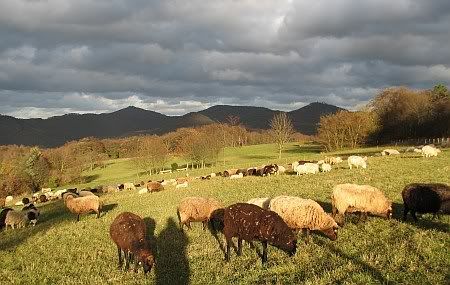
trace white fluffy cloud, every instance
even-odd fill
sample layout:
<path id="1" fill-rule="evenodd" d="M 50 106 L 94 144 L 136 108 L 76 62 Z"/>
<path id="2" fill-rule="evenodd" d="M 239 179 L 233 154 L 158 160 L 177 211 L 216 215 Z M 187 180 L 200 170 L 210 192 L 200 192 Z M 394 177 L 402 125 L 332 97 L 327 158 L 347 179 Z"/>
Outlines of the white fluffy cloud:
<path id="1" fill-rule="evenodd" d="M 417 88 L 430 88 L 437 83 L 450 84 L 450 2 L 443 0 L 424 1 L 418 0 L 350 0 L 338 1 L 326 0 L 308 1 L 272 0 L 222 1 L 91 0 L 72 1 L 68 0 L 5 0 L 0 3 L 0 113 L 23 117 L 45 117 L 72 112 L 109 112 L 131 105 L 172 115 L 176 115 L 198 110 L 218 103 L 240 105 L 249 104 L 283 110 L 292 110 L 314 101 L 321 101 L 352 109 L 362 106 L 381 89 L 393 85 L 406 85 Z"/>

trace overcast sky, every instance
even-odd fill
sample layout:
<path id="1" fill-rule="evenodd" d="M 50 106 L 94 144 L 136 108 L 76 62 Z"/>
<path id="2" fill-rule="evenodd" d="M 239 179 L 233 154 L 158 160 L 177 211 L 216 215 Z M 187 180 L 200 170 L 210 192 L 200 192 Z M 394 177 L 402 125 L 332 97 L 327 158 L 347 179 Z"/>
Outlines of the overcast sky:
<path id="1" fill-rule="evenodd" d="M 122 0 L 0 0 L 0 113 L 24 118 L 53 116 L 71 112 L 111 112 L 131 105 L 171 115 L 178 115 L 220 104 L 263 106 L 280 110 L 293 110 L 315 101 L 324 102 L 352 109 L 364 106 L 380 89 L 390 86 L 404 85 L 414 88 L 429 88 L 438 83 L 450 84 L 450 0 L 353 0 L 330 1 L 260 0 L 249 1 L 201 0 L 196 1 Z"/>

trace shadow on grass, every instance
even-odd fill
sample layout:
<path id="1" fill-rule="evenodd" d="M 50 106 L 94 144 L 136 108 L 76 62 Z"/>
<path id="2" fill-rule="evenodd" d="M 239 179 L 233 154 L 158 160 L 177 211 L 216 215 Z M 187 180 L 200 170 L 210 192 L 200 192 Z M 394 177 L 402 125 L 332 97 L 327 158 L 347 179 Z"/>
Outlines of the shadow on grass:
<path id="1" fill-rule="evenodd" d="M 242 157 L 242 158 L 249 159 L 261 159 L 259 160 L 268 159 L 273 159 L 274 157 L 275 156 L 265 155 L 245 155 L 243 156 Z"/>
<path id="2" fill-rule="evenodd" d="M 318 240 L 317 238 L 316 243 L 324 248 L 327 248 L 332 252 L 342 258 L 355 263 L 363 268 L 363 271 L 368 273 L 381 284 L 392 284 L 394 283 L 386 279 L 380 271 L 366 263 L 356 256 L 353 256 L 345 253 L 341 250 L 337 248 L 331 243 L 326 243 L 319 239 Z"/>
<path id="3" fill-rule="evenodd" d="M 152 251 L 156 256 L 158 252 L 157 242 L 157 239 L 155 235 L 156 222 L 153 218 L 147 217 L 146 218 L 145 216 L 144 221 L 147 227 L 147 239 L 150 243 L 150 246 Z"/>
<path id="4" fill-rule="evenodd" d="M 294 145 L 294 147 L 284 150 L 283 149 L 283 153 L 295 154 L 314 153 L 319 153 L 325 149 L 322 146 L 318 145 Z"/>
<path id="5" fill-rule="evenodd" d="M 392 208 L 393 206 L 393 218 L 405 223 L 409 224 L 421 229 L 426 230 L 434 230 L 439 231 L 445 233 L 450 233 L 450 228 L 448 224 L 449 223 L 441 222 L 439 218 L 429 219 L 421 217 L 421 214 L 416 213 L 418 220 L 417 222 L 414 221 L 410 213 L 408 213 L 406 221 L 403 221 L 403 211 L 404 207 L 403 204 L 393 203 Z"/>
<path id="6" fill-rule="evenodd" d="M 41 235 L 48 230 L 53 227 L 67 220 L 73 219 L 73 216 L 68 213 L 68 211 L 63 203 L 59 201 L 55 202 L 51 202 L 44 205 L 38 207 L 41 213 L 36 226 L 28 226 L 25 228 L 17 229 L 13 229 L 9 228 L 0 232 L 0 250 L 14 251 L 17 246 L 36 235 Z"/>
<path id="7" fill-rule="evenodd" d="M 185 233 L 180 230 L 173 218 L 169 218 L 167 221 L 166 227 L 160 232 L 157 238 L 158 248 L 158 253 L 156 261 L 156 284 L 189 284 L 190 274 L 190 270 L 186 250 L 188 239 Z"/>
<path id="8" fill-rule="evenodd" d="M 93 181 L 94 181 L 100 177 L 98 174 L 93 174 L 95 175 L 91 175 L 83 176 L 84 183 L 89 183 Z"/>

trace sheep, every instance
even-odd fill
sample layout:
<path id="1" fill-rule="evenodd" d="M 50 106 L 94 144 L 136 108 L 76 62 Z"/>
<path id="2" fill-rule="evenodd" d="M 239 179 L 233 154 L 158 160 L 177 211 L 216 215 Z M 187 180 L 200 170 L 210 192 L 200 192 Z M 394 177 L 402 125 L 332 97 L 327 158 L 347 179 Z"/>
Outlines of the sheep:
<path id="1" fill-rule="evenodd" d="M 334 165 L 342 162 L 343 161 L 341 157 L 325 157 L 324 160 L 324 162 L 329 164 Z"/>
<path id="2" fill-rule="evenodd" d="M 306 164 L 302 164 L 298 165 L 296 169 L 297 175 L 304 174 L 314 174 L 319 172 L 319 165 L 314 163 L 304 163 Z"/>
<path id="3" fill-rule="evenodd" d="M 17 228 L 21 228 L 26 226 L 27 222 L 29 221 L 27 217 L 28 216 L 23 213 L 18 211 L 13 210 L 6 212 L 5 223 L 5 229 L 7 229 L 9 225 L 13 229 L 17 227 Z"/>
<path id="4" fill-rule="evenodd" d="M 82 190 L 78 192 L 78 196 L 81 197 L 91 196 L 95 196 L 95 194 L 90 191 L 88 191 Z"/>
<path id="5" fill-rule="evenodd" d="M 230 252 L 233 237 L 238 237 L 238 247 L 237 254 L 239 257 L 242 253 L 242 241 L 252 242 L 256 240 L 262 242 L 263 249 L 262 260 L 263 265 L 267 260 L 267 245 L 270 244 L 286 252 L 291 256 L 295 254 L 297 241 L 293 232 L 278 214 L 255 205 L 244 203 L 237 203 L 223 209 L 219 209 L 213 212 L 210 223 L 213 232 L 222 231 L 226 240 L 226 246 L 225 259 L 228 263 L 230 259 Z"/>
<path id="6" fill-rule="evenodd" d="M 22 212 L 25 212 L 26 216 L 27 214 L 27 219 L 35 226 L 38 218 L 40 214 L 39 208 L 38 210 L 33 204 L 29 204 L 22 208 Z"/>
<path id="7" fill-rule="evenodd" d="M 13 209 L 11 208 L 5 208 L 1 210 L 0 215 L 0 228 L 1 230 L 4 226 L 5 228 L 5 222 L 6 216 L 9 211 L 13 211 Z"/>
<path id="8" fill-rule="evenodd" d="M 382 151 L 381 154 L 383 156 L 389 155 L 387 156 L 394 155 L 398 155 L 401 153 L 397 150 L 393 149 L 386 149 Z"/>
<path id="9" fill-rule="evenodd" d="M 253 198 L 247 201 L 246 203 L 256 205 L 264 209 L 269 210 L 269 206 L 270 202 L 271 199 L 267 197 L 263 197 L 265 198 Z"/>
<path id="10" fill-rule="evenodd" d="M 247 176 L 248 174 L 248 173 L 247 169 L 238 169 L 235 174 L 237 175 L 238 174 L 242 174 L 243 176 Z"/>
<path id="11" fill-rule="evenodd" d="M 137 273 L 139 265 L 142 263 L 144 274 L 148 273 L 152 268 L 155 263 L 155 256 L 151 249 L 150 243 L 147 239 L 147 227 L 143 219 L 139 216 L 130 212 L 123 212 L 115 218 L 110 226 L 110 236 L 114 243 L 116 244 L 118 253 L 118 261 L 119 269 L 121 269 L 123 264 L 122 252 L 124 253 L 125 263 L 125 270 L 129 269 L 130 262 L 134 261 L 135 265 L 134 272 Z"/>
<path id="12" fill-rule="evenodd" d="M 429 145 L 427 145 L 422 148 L 422 155 L 425 157 L 437 156 L 438 154 L 438 152 L 436 148 Z"/>
<path id="13" fill-rule="evenodd" d="M 141 195 L 142 194 L 148 193 L 149 192 L 147 188 L 143 188 L 139 190 L 138 193 L 139 194 Z"/>
<path id="14" fill-rule="evenodd" d="M 25 205 L 30 203 L 30 199 L 28 197 L 24 197 L 23 199 L 22 197 L 22 204 Z"/>
<path id="15" fill-rule="evenodd" d="M 94 196 L 88 196 L 75 198 L 74 196 L 67 196 L 65 199 L 65 203 L 70 212 L 77 215 L 77 223 L 80 219 L 80 215 L 82 214 L 86 214 L 92 211 L 93 211 L 97 214 L 97 218 L 99 218 L 102 207 L 102 205 L 100 201 L 98 196 L 92 195 Z"/>
<path id="16" fill-rule="evenodd" d="M 363 157 L 357 156 L 349 156 L 348 159 L 347 158 L 349 168 L 352 169 L 352 166 L 354 166 L 358 169 L 360 167 L 362 167 L 364 169 L 368 168 L 367 167 L 367 156 Z"/>
<path id="17" fill-rule="evenodd" d="M 422 150 L 418 148 L 414 148 L 413 152 L 422 154 Z"/>
<path id="18" fill-rule="evenodd" d="M 257 170 L 259 170 L 255 167 L 251 167 L 247 169 L 247 172 L 249 176 L 253 176 L 257 175 Z"/>
<path id="19" fill-rule="evenodd" d="M 47 195 L 43 194 L 42 193 L 39 197 L 39 201 L 40 203 L 44 203 L 48 201 Z"/>
<path id="20" fill-rule="evenodd" d="M 216 173 L 211 173 L 210 176 L 211 178 L 215 178 L 217 176 Z"/>
<path id="21" fill-rule="evenodd" d="M 134 184 L 135 183 L 128 182 L 126 183 L 124 183 L 123 186 L 124 190 L 136 190 L 136 188 Z"/>
<path id="22" fill-rule="evenodd" d="M 237 169 L 227 169 L 229 170 L 225 170 L 223 173 L 223 176 L 226 177 L 228 177 L 232 175 L 237 174 L 235 173 L 239 170 Z"/>
<path id="23" fill-rule="evenodd" d="M 269 209 L 279 214 L 290 228 L 296 230 L 306 230 L 308 242 L 310 231 L 320 231 L 333 241 L 337 239 L 337 231 L 339 227 L 333 218 L 325 212 L 321 206 L 316 202 L 310 199 L 304 199 L 292 196 L 277 196 L 270 200 Z"/>
<path id="24" fill-rule="evenodd" d="M 345 220 L 345 213 L 349 213 L 360 212 L 360 218 L 366 218 L 368 213 L 377 216 L 388 218 L 388 219 L 392 217 L 392 202 L 386 198 L 384 194 L 378 189 L 369 185 L 345 184 L 339 184 L 334 187 L 331 197 L 332 205 L 332 215 L 334 219 L 337 213 L 342 215 Z"/>
<path id="25" fill-rule="evenodd" d="M 50 188 L 42 188 L 41 191 L 43 193 L 47 193 L 52 191 L 52 189 Z"/>
<path id="26" fill-rule="evenodd" d="M 321 172 L 330 172 L 332 168 L 330 164 L 326 163 L 321 163 L 319 167 Z"/>
<path id="27" fill-rule="evenodd" d="M 243 178 L 244 174 L 243 176 L 243 173 L 238 173 L 240 174 L 234 174 L 230 176 L 230 179 L 238 179 Z"/>
<path id="28" fill-rule="evenodd" d="M 78 194 L 71 192 L 67 192 L 63 193 L 61 197 L 63 198 L 61 199 L 65 201 L 67 198 L 68 197 L 70 196 L 75 198 L 79 197 Z"/>
<path id="29" fill-rule="evenodd" d="M 276 173 L 277 175 L 284 174 L 286 172 L 286 168 L 284 166 L 278 165 L 280 166 L 276 166 L 278 167 L 278 171 Z"/>
<path id="30" fill-rule="evenodd" d="M 217 209 L 222 207 L 221 203 L 215 199 L 211 198 L 195 197 L 187 197 L 182 200 L 177 208 L 177 214 L 179 222 L 179 225 L 182 231 L 184 224 L 190 230 L 192 229 L 189 222 L 202 222 L 204 230 L 210 218 L 212 212 Z"/>
<path id="31" fill-rule="evenodd" d="M 187 188 L 188 186 L 188 181 L 186 181 L 180 184 L 178 184 L 174 187 L 177 189 L 183 188 Z"/>
<path id="32" fill-rule="evenodd" d="M 57 190 L 54 194 L 58 199 L 62 199 L 62 195 L 68 191 L 65 189 L 61 189 L 63 190 Z"/>
<path id="33" fill-rule="evenodd" d="M 146 190 L 147 188 L 148 192 L 158 192 L 164 190 L 162 183 L 155 181 L 151 181 L 153 182 L 148 182 L 146 185 Z"/>
<path id="34" fill-rule="evenodd" d="M 423 213 L 433 213 L 434 217 L 440 212 L 446 214 L 450 214 L 449 203 L 450 205 L 450 186 L 439 183 L 413 183 L 405 186 L 402 192 L 402 196 L 404 204 L 403 220 L 406 220 L 408 212 L 411 212 L 411 215 L 415 221 L 417 221 L 416 212 Z"/>
<path id="35" fill-rule="evenodd" d="M 6 205 L 10 204 L 13 200 L 13 196 L 9 195 L 11 196 L 7 196 L 5 199 L 5 205 Z"/>

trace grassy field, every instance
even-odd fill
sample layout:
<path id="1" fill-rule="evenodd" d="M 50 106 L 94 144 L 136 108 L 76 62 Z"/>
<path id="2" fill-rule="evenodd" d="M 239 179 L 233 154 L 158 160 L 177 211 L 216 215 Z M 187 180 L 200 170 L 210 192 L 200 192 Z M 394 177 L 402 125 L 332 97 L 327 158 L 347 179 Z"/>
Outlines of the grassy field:
<path id="1" fill-rule="evenodd" d="M 343 163 L 329 173 L 298 177 L 294 175 L 263 177 L 250 177 L 238 180 L 216 178 L 209 181 L 193 180 L 188 189 L 176 190 L 171 185 L 163 192 L 140 195 L 133 191 L 120 192 L 101 196 L 106 210 L 98 220 L 94 214 L 82 216 L 81 221 L 77 223 L 74 216 L 69 213 L 61 201 L 51 202 L 39 206 L 42 212 L 41 219 L 35 227 L 0 232 L 0 284 L 230 284 L 450 284 L 450 220 L 447 215 L 433 221 L 430 215 L 424 215 L 418 223 L 400 221 L 402 210 L 401 190 L 406 184 L 414 182 L 441 182 L 450 184 L 450 150 L 445 150 L 440 156 L 427 159 L 411 154 L 394 157 L 369 156 L 368 169 L 351 170 Z M 388 220 L 371 217 L 364 223 L 358 223 L 356 218 L 347 219 L 347 224 L 339 230 L 339 238 L 333 242 L 319 235 L 313 235 L 312 242 L 306 245 L 301 234 L 296 255 L 291 258 L 276 248 L 269 246 L 269 262 L 263 266 L 254 249 L 244 245 L 243 255 L 239 257 L 233 252 L 227 264 L 217 242 L 208 231 L 201 231 L 201 224 L 195 224 L 192 231 L 181 232 L 177 227 L 176 207 L 181 199 L 188 196 L 200 196 L 215 197 L 226 205 L 247 200 L 254 197 L 269 197 L 282 194 L 293 195 L 316 200 L 329 212 L 331 190 L 334 185 L 347 182 L 372 185 L 381 189 L 394 203 L 394 219 Z M 158 247 L 157 267 L 146 278 L 142 273 L 122 272 L 117 269 L 116 249 L 109 236 L 109 226 L 114 218 L 122 211 L 131 211 L 147 218 L 149 230 Z M 210 169 L 189 171 L 190 176 L 205 174 L 231 166 L 248 166 L 271 162 L 285 163 L 297 159 L 315 159 L 325 156 L 315 147 L 290 145 L 281 160 L 277 160 L 274 145 L 264 145 L 225 150 L 225 166 L 221 163 Z M 145 180 L 149 177 L 137 177 L 135 168 L 130 160 L 110 161 L 105 168 L 85 174 L 92 177 L 89 185 Z M 370 155 L 382 149 L 371 148 L 345 151 L 340 154 L 366 153 Z M 166 174 L 153 177 L 175 177 L 177 174 Z"/>

